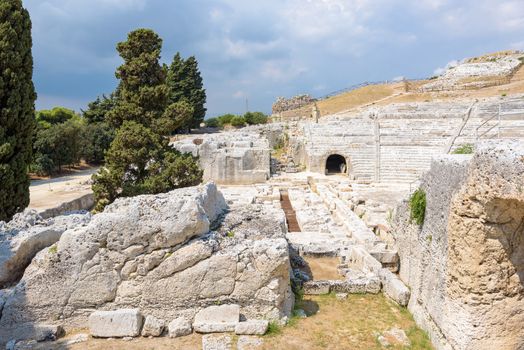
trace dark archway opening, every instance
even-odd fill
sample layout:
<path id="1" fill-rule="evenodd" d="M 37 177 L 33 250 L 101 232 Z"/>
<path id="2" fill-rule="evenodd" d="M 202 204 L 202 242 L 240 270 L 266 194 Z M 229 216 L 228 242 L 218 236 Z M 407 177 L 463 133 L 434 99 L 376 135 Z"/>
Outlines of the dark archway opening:
<path id="1" fill-rule="evenodd" d="M 337 154 L 333 154 L 328 157 L 326 163 L 326 173 L 327 175 L 334 174 L 346 174 L 347 172 L 347 164 L 346 159 L 342 156 Z"/>

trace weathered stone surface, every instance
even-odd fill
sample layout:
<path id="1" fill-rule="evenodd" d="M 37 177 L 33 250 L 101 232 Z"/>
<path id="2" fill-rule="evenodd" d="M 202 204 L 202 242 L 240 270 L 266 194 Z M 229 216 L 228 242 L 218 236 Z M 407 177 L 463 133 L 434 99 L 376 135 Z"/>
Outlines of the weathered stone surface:
<path id="1" fill-rule="evenodd" d="M 150 315 L 146 316 L 142 330 L 142 336 L 146 337 L 151 336 L 156 337 L 161 336 L 164 330 L 165 326 L 165 321 Z"/>
<path id="2" fill-rule="evenodd" d="M 107 338 L 114 337 L 136 337 L 140 335 L 143 322 L 143 317 L 138 309 L 121 309 L 123 310 L 109 311 L 94 311 L 89 317 L 89 328 L 90 332 L 93 337 Z"/>
<path id="3" fill-rule="evenodd" d="M 196 332 L 202 333 L 231 332 L 235 331 L 235 328 L 239 322 L 240 316 L 240 309 L 239 305 L 231 304 L 229 305 L 216 305 L 208 307 L 198 312 L 195 317 L 193 325 Z"/>
<path id="4" fill-rule="evenodd" d="M 235 333 L 238 335 L 264 335 L 268 329 L 269 323 L 267 320 L 249 320 L 247 321 L 238 323 L 235 328 Z"/>
<path id="5" fill-rule="evenodd" d="M 393 300 L 402 306 L 407 306 L 410 298 L 410 291 L 397 275 L 386 269 L 382 269 L 380 273 L 380 277 L 382 284 L 384 293 Z"/>
<path id="6" fill-rule="evenodd" d="M 411 343 L 404 330 L 397 328 L 393 328 L 389 330 L 384 332 L 383 335 L 382 339 L 384 339 L 386 344 L 393 344 L 400 345 L 406 347 L 410 347 Z"/>
<path id="7" fill-rule="evenodd" d="M 453 157 L 442 158 L 434 162 L 431 169 L 423 178 L 422 187 L 426 192 L 427 201 L 425 222 L 421 228 L 409 223 L 409 211 L 406 204 L 398 208 L 395 229 L 401 262 L 400 276 L 411 288 L 412 296 L 408 306 L 418 324 L 427 330 L 436 348 L 464 350 L 477 349 L 517 349 L 522 346 L 524 314 L 515 310 L 523 310 L 524 288 L 522 281 L 523 249 L 522 226 L 524 207 L 524 177 L 524 146 L 521 142 L 481 143 L 471 161 Z"/>
<path id="8" fill-rule="evenodd" d="M 233 344 L 231 336 L 227 335 L 223 335 L 207 334 L 202 337 L 202 350 L 233 350 Z"/>
<path id="9" fill-rule="evenodd" d="M 356 294 L 367 293 L 378 294 L 381 290 L 381 283 L 379 278 L 375 276 L 360 276 L 362 277 L 349 278 L 345 280 L 310 281 L 304 283 L 303 286 L 304 293 L 307 295 L 314 295 L 327 294 L 331 292 L 340 293 Z"/>
<path id="10" fill-rule="evenodd" d="M 255 350 L 259 348 L 263 345 L 263 341 L 262 339 L 258 337 L 250 336 L 243 335 L 243 336 L 238 337 L 237 346 L 237 350 Z"/>
<path id="11" fill-rule="evenodd" d="M 179 317 L 170 322 L 168 326 L 169 336 L 169 337 L 174 338 L 188 335 L 192 333 L 193 329 L 190 321 L 183 317 Z"/>
<path id="12" fill-rule="evenodd" d="M 7 284 L 14 282 L 21 277 L 25 269 L 34 257 L 39 251 L 52 245 L 58 241 L 64 231 L 70 228 L 87 224 L 91 220 L 91 215 L 87 213 L 83 214 L 73 214 L 61 216 L 49 219 L 44 219 L 34 210 L 27 210 L 16 215 L 10 223 L 0 223 L 0 287 Z"/>
<path id="13" fill-rule="evenodd" d="M 265 137 L 261 137 L 258 131 L 251 132 L 245 129 L 235 131 L 223 132 L 218 135 L 209 134 L 207 135 L 202 135 L 202 143 L 198 145 L 194 144 L 193 140 L 187 139 L 173 143 L 173 147 L 182 152 L 191 153 L 199 158 L 200 165 L 204 172 L 203 177 L 204 181 L 213 181 L 219 184 L 226 184 L 230 185 L 239 184 L 252 184 L 265 182 L 270 176 L 270 149 L 268 141 Z"/>

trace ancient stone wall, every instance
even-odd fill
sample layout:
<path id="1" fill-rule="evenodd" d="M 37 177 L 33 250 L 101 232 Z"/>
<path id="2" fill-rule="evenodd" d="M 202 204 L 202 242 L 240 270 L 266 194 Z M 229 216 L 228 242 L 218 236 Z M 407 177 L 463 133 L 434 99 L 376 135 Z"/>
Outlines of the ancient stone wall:
<path id="1" fill-rule="evenodd" d="M 261 135 L 261 128 L 252 129 L 247 128 L 235 131 L 204 135 L 193 138 L 188 138 L 174 143 L 173 147 L 182 152 L 189 153 L 199 157 L 200 165 L 204 172 L 203 177 L 205 181 L 213 181 L 219 184 L 237 185 L 242 184 L 251 184 L 265 182 L 270 176 L 270 149 L 269 140 L 274 138 L 274 134 Z"/>
<path id="2" fill-rule="evenodd" d="M 434 162 L 429 172 L 423 177 L 421 187 L 427 194 L 426 217 L 422 228 L 410 223 L 408 203 L 404 203 L 397 208 L 394 230 L 401 262 L 400 275 L 404 282 L 411 287 L 412 297 L 408 306 L 418 324 L 427 330 L 437 349 L 471 350 L 476 349 L 519 349 L 523 345 L 524 329 L 518 325 L 524 322 L 523 313 L 514 311 L 524 309 L 524 283 L 523 260 L 524 244 L 524 177 L 524 144 L 520 142 L 483 143 L 470 161 L 464 156 L 455 156 L 443 158 Z"/>
<path id="3" fill-rule="evenodd" d="M 283 112 L 299 109 L 316 101 L 311 96 L 307 94 L 298 95 L 291 98 L 287 99 L 283 97 L 278 97 L 276 101 L 272 107 L 272 113 L 277 114 Z"/>

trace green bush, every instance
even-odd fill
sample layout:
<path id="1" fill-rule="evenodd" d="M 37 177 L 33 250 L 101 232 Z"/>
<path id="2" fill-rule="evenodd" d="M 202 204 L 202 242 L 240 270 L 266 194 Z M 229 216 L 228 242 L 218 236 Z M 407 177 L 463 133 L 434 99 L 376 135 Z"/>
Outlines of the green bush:
<path id="1" fill-rule="evenodd" d="M 418 225 L 422 225 L 424 221 L 425 216 L 426 204 L 426 194 L 423 190 L 419 188 L 412 194 L 409 201 L 410 207 L 410 220 Z"/>
<path id="2" fill-rule="evenodd" d="M 216 118 L 219 120 L 220 127 L 221 125 L 222 127 L 228 124 L 231 124 L 232 119 L 236 117 L 236 115 L 232 114 L 227 114 L 223 115 Z"/>
<path id="3" fill-rule="evenodd" d="M 474 148 L 473 145 L 469 144 L 465 144 L 460 146 L 452 152 L 454 153 L 452 154 L 471 154 L 474 152 Z"/>
<path id="4" fill-rule="evenodd" d="M 206 120 L 205 119 L 205 123 L 207 127 L 209 127 L 216 128 L 220 126 L 220 122 L 218 118 L 210 118 Z"/>
<path id="5" fill-rule="evenodd" d="M 260 112 L 248 112 L 243 116 L 247 124 L 250 125 L 266 124 L 268 118 L 264 113 Z"/>
<path id="6" fill-rule="evenodd" d="M 235 127 L 242 127 L 246 125 L 246 121 L 243 117 L 239 116 L 236 116 L 231 119 L 231 125 Z"/>

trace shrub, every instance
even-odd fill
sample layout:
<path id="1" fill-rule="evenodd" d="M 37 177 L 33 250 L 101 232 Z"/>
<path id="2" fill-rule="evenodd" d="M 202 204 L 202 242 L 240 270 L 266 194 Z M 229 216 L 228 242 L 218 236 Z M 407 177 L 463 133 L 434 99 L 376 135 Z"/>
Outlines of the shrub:
<path id="1" fill-rule="evenodd" d="M 426 204 L 426 194 L 423 190 L 419 188 L 412 194 L 409 201 L 410 209 L 410 220 L 418 225 L 422 225 L 424 221 L 425 216 Z"/>
<path id="2" fill-rule="evenodd" d="M 454 153 L 452 154 L 471 154 L 474 152 L 474 148 L 473 145 L 469 144 L 465 144 L 460 146 L 452 152 Z"/>
<path id="3" fill-rule="evenodd" d="M 231 125 L 235 127 L 242 127 L 246 125 L 246 122 L 244 118 L 240 116 L 236 116 L 231 119 Z"/>
<path id="4" fill-rule="evenodd" d="M 231 124 L 232 119 L 237 116 L 233 114 L 227 114 L 223 115 L 216 118 L 219 120 L 219 126 L 224 126 L 228 124 Z"/>
<path id="5" fill-rule="evenodd" d="M 205 121 L 205 125 L 208 127 L 216 128 L 220 126 L 220 122 L 218 118 L 210 118 Z"/>
<path id="6" fill-rule="evenodd" d="M 244 118 L 247 124 L 250 125 L 266 124 L 267 122 L 267 117 L 264 113 L 260 112 L 246 112 L 248 113 L 244 114 Z"/>

